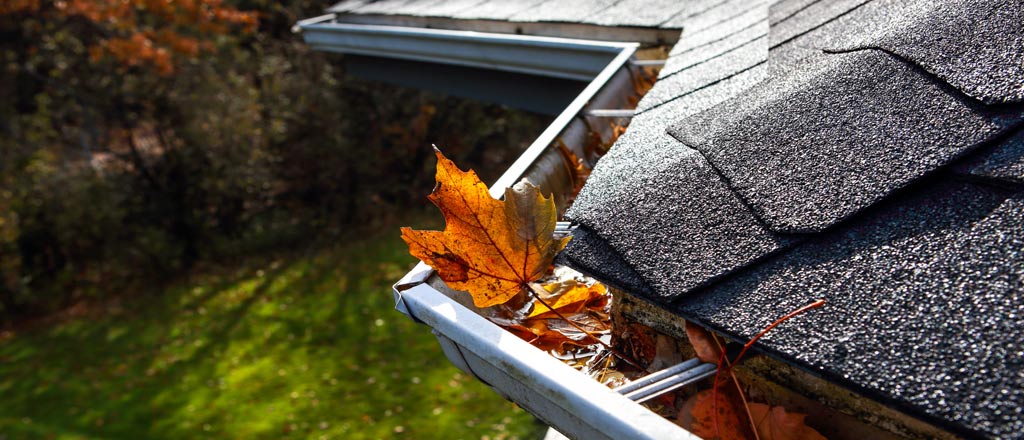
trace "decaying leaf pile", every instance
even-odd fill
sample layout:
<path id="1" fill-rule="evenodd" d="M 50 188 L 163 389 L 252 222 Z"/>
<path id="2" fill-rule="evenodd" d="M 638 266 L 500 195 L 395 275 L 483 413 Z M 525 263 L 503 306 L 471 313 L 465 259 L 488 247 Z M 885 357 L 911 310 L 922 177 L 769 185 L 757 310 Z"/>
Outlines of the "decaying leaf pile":
<path id="1" fill-rule="evenodd" d="M 557 212 L 552 198 L 543 196 L 537 187 L 524 180 L 506 191 L 503 200 L 494 199 L 473 171 L 464 172 L 437 150 L 436 186 L 428 198 L 442 211 L 446 224 L 444 231 L 420 231 L 403 227 L 401 231 L 412 255 L 429 264 L 450 287 L 467 292 L 485 317 L 525 340 L 613 388 L 679 361 L 677 346 L 639 324 L 628 324 L 617 330 L 613 345 L 609 291 L 604 285 L 566 267 L 552 265 L 554 258 L 570 239 L 553 237 Z M 784 408 L 749 402 L 725 355 L 724 342 L 700 327 L 687 325 L 687 336 L 697 357 L 720 367 L 710 388 L 696 393 L 683 391 L 664 395 L 650 404 L 654 410 L 668 417 L 705 439 L 773 439 L 825 439 L 804 423 L 804 414 L 786 412 Z M 772 324 L 746 345 L 734 362 L 761 336 L 782 321 L 811 308 L 821 306 L 822 302 L 807 306 Z M 584 177 L 589 171 L 574 154 L 566 160 Z"/>

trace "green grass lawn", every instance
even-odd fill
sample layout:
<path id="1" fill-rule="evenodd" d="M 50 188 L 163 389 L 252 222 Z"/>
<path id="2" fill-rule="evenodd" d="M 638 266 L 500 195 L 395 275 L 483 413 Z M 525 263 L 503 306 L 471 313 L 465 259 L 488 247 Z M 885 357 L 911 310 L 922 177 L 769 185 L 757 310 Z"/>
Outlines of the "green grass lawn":
<path id="1" fill-rule="evenodd" d="M 389 286 L 413 264 L 395 230 L 388 234 L 332 249 L 282 254 L 274 258 L 258 258 L 205 269 L 176 285 L 135 292 L 130 298 L 95 310 L 0 337 L 0 439 L 41 438 L 240 438 L 369 439 L 373 438 L 448 439 L 471 438 L 507 439 L 540 437 L 544 430 L 531 416 L 497 396 L 493 391 L 449 365 L 426 326 L 416 324 L 394 311 Z"/>

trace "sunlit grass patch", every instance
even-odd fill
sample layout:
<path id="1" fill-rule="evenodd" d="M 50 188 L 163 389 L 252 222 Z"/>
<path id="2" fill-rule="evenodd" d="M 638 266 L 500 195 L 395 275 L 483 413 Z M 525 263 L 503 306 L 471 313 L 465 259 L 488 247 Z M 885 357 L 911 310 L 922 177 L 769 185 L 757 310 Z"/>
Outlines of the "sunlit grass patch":
<path id="1" fill-rule="evenodd" d="M 388 286 L 413 264 L 395 233 L 331 249 L 280 255 L 227 264 L 160 291 L 138 291 L 115 312 L 69 320 L 60 324 L 20 332 L 0 343 L 0 437 L 12 438 L 419 438 L 536 438 L 541 430 L 530 416 L 447 363 L 428 330 L 395 312 Z"/>

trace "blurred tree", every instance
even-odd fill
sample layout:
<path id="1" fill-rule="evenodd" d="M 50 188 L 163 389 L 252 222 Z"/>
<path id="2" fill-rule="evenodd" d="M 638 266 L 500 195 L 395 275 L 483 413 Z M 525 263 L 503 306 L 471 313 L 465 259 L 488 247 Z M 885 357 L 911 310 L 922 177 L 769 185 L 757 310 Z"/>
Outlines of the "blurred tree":
<path id="1" fill-rule="evenodd" d="M 540 131 L 545 119 L 504 108 L 347 78 L 341 56 L 313 52 L 288 29 L 299 19 L 320 13 L 322 2 L 255 0 L 0 0 L 0 317 L 44 312 L 78 299 L 120 289 L 116 284 L 175 275 L 198 261 L 308 240 L 320 233 L 342 234 L 359 226 L 368 227 L 423 201 L 432 184 L 430 145 L 436 142 L 454 161 L 474 166 L 489 181 Z"/>
<path id="2" fill-rule="evenodd" d="M 150 66 L 163 75 L 170 75 L 181 58 L 194 58 L 202 51 L 214 50 L 213 37 L 229 33 L 238 26 L 246 33 L 254 32 L 258 23 L 256 12 L 244 12 L 224 4 L 223 0 L 62 0 L 51 2 L 36 0 L 12 0 L 0 5 L 0 14 L 23 19 L 27 15 L 68 24 L 75 21 L 83 21 L 77 30 L 86 32 L 77 34 L 84 40 L 92 62 L 100 62 L 108 55 L 126 66 Z"/>
<path id="3" fill-rule="evenodd" d="M 137 199 L 173 201 L 182 209 L 180 186 L 162 184 L 149 163 L 173 149 L 166 134 L 173 121 L 168 118 L 175 82 L 172 76 L 181 66 L 200 63 L 199 57 L 231 42 L 226 37 L 243 37 L 256 31 L 257 14 L 232 8 L 219 0 L 63 0 L 59 1 L 15 0 L 0 3 L 0 153 L 0 232 L 0 307 L 17 312 L 31 297 L 31 289 L 42 280 L 80 274 L 86 262 L 99 260 L 118 248 L 103 246 L 104 242 L 119 242 L 114 226 L 130 219 L 126 211 Z M 185 259 L 194 259 L 196 238 L 188 224 L 188 208 L 163 221 L 184 247 Z M 149 185 L 147 193 L 118 190 L 117 185 Z"/>

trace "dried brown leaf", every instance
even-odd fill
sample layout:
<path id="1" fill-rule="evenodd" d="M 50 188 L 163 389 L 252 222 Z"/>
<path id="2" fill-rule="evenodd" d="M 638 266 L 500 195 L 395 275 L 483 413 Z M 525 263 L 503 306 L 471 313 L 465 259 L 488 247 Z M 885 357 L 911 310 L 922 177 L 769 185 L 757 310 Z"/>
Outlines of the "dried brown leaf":
<path id="1" fill-rule="evenodd" d="M 747 440 L 753 437 L 742 402 L 735 390 L 730 388 L 726 388 L 716 392 L 712 389 L 701 391 L 690 398 L 683 406 L 680 411 L 678 421 L 682 426 L 703 439 L 710 440 Z"/>
<path id="2" fill-rule="evenodd" d="M 563 314 L 580 312 L 593 300 L 607 295 L 607 289 L 603 284 L 595 283 L 591 285 L 574 280 L 559 281 L 541 286 L 551 294 L 543 299 L 551 308 L 539 301 L 535 303 L 533 311 L 529 314 L 527 318 L 542 317 L 554 317 L 553 309 Z"/>
<path id="3" fill-rule="evenodd" d="M 691 322 L 687 321 L 685 324 L 685 332 L 699 359 L 704 362 L 713 363 L 717 364 L 720 356 L 721 352 L 714 340 L 713 335 L 705 329 Z"/>
<path id="4" fill-rule="evenodd" d="M 779 406 L 770 407 L 769 405 L 758 403 L 750 403 L 749 408 L 759 435 L 762 440 L 826 440 L 826 438 L 816 431 L 805 424 L 805 414 L 787 412 L 783 407 Z"/>

